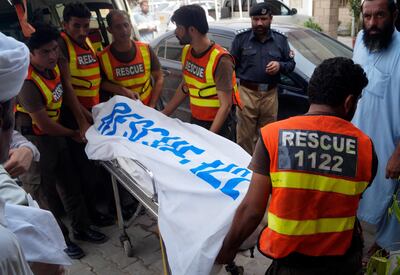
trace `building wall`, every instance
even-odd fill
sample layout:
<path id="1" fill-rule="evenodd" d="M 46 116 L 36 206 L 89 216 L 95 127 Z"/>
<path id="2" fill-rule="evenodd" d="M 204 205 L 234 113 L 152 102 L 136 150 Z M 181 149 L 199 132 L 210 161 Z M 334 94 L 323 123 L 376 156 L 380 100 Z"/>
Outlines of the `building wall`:
<path id="1" fill-rule="evenodd" d="M 296 8 L 299 14 L 305 14 L 303 15 L 313 16 L 315 21 L 320 24 L 324 31 L 325 32 L 336 37 L 337 33 L 338 32 L 333 29 L 338 28 L 343 31 L 344 30 L 350 30 L 351 16 L 348 4 L 348 0 L 281 0 L 291 8 Z M 340 21 L 341 26 L 338 25 Z"/>
<path id="2" fill-rule="evenodd" d="M 337 0 L 317 0 L 313 2 L 313 16 L 316 22 L 320 25 L 324 32 L 332 37 L 336 38 L 337 36 L 338 23 L 339 11 L 339 4 Z"/>
<path id="3" fill-rule="evenodd" d="M 351 12 L 348 6 L 344 6 L 346 7 L 340 7 L 339 10 L 339 14 L 340 28 L 343 29 L 348 29 L 348 31 L 350 31 L 351 21 L 352 19 Z"/>

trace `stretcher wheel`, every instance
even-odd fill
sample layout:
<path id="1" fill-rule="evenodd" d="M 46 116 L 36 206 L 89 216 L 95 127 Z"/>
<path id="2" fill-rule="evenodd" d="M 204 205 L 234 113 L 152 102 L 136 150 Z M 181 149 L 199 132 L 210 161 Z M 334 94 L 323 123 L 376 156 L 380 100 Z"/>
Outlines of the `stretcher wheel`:
<path id="1" fill-rule="evenodd" d="M 133 248 L 128 238 L 126 241 L 125 239 L 122 243 L 124 250 L 124 251 L 128 258 L 129 257 L 133 257 Z"/>

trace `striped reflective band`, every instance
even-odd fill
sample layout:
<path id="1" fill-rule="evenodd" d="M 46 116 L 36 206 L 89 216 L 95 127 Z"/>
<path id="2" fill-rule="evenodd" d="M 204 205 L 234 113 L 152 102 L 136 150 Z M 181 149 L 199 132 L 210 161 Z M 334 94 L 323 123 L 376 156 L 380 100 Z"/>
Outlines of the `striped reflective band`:
<path id="1" fill-rule="evenodd" d="M 208 107 L 220 107 L 220 103 L 219 99 L 204 99 L 192 97 L 190 97 L 190 103 L 197 106 Z"/>
<path id="2" fill-rule="evenodd" d="M 341 232 L 353 229 L 355 221 L 355 216 L 351 217 L 339 218 L 324 218 L 313 220 L 295 220 L 283 219 L 269 212 L 268 215 L 268 228 L 280 234 L 300 236 L 301 235 L 309 235 L 321 233 Z"/>
<path id="3" fill-rule="evenodd" d="M 346 180 L 337 178 L 325 177 L 327 176 L 309 174 L 292 172 L 270 172 L 273 188 L 293 188 L 313 190 L 321 191 L 326 192 L 333 192 L 342 194 L 347 195 L 356 195 L 360 194 L 364 191 L 368 184 L 368 182 L 362 181 L 359 182 Z"/>
<path id="4" fill-rule="evenodd" d="M 88 80 L 75 77 L 71 77 L 71 83 L 76 86 L 78 86 L 89 89 L 93 87 L 96 87 L 100 85 L 101 81 L 101 79 L 99 78 L 91 80 Z"/>

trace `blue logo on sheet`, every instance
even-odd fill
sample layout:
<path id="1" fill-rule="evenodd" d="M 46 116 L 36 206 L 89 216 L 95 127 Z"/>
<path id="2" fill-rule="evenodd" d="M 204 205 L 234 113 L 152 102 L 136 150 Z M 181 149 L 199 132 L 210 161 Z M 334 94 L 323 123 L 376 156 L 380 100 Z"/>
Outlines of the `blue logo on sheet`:
<path id="1" fill-rule="evenodd" d="M 191 156 L 196 155 L 201 155 L 205 153 L 204 149 L 196 147 L 180 137 L 171 135 L 167 129 L 159 127 L 153 121 L 133 112 L 128 104 L 121 102 L 115 104 L 111 113 L 102 118 L 98 130 L 103 135 L 109 136 L 120 135 L 116 133 L 122 125 L 128 124 L 129 131 L 123 131 L 122 136 L 133 142 L 142 144 L 159 150 L 163 152 L 169 152 L 182 159 L 178 162 L 182 165 L 192 162 Z M 239 167 L 233 163 L 225 164 L 220 160 L 216 160 L 209 163 L 203 162 L 196 167 L 188 170 L 202 180 L 208 183 L 209 185 L 235 200 L 241 193 L 234 189 L 242 182 L 250 182 L 250 176 L 251 172 L 248 169 Z M 149 133 L 154 133 L 158 135 L 150 135 L 155 138 L 149 139 Z M 221 178 L 229 179 L 222 185 Z M 218 172 L 219 177 L 213 176 Z"/>

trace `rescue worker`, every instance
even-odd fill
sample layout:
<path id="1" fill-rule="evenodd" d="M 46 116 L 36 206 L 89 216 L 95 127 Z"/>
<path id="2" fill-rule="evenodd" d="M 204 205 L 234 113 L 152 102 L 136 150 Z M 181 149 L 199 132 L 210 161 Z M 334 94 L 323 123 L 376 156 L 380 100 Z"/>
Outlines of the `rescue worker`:
<path id="1" fill-rule="evenodd" d="M 182 61 L 183 79 L 172 99 L 168 103 L 162 112 L 167 115 L 171 115 L 184 100 L 188 95 L 190 100 L 191 116 L 191 123 L 199 125 L 211 131 L 227 138 L 232 139 L 231 119 L 230 115 L 233 99 L 233 92 L 237 90 L 233 59 L 227 51 L 219 45 L 212 41 L 206 36 L 209 29 L 204 9 L 198 5 L 188 5 L 181 7 L 175 11 L 170 20 L 176 24 L 175 34 L 181 45 L 185 45 L 182 54 Z"/>
<path id="2" fill-rule="evenodd" d="M 155 108 L 161 93 L 164 78 L 161 70 L 159 61 L 156 55 L 147 43 L 145 43 L 131 40 L 132 27 L 129 16 L 126 12 L 118 10 L 111 10 L 106 18 L 108 26 L 107 30 L 112 34 L 113 38 L 112 44 L 106 47 L 99 55 L 99 59 L 103 75 L 103 79 L 101 88 L 112 93 L 129 97 L 136 100 L 138 94 L 141 101 L 146 105 Z M 154 81 L 154 88 L 152 84 L 152 77 Z"/>
<path id="3" fill-rule="evenodd" d="M 237 109 L 237 143 L 250 154 L 253 153 L 256 142 L 259 129 L 268 123 L 276 121 L 278 112 L 278 98 L 277 85 L 279 81 L 281 73 L 290 73 L 295 67 L 295 63 L 293 53 L 290 49 L 288 44 L 287 37 L 281 33 L 271 28 L 271 24 L 273 17 L 270 9 L 267 3 L 263 2 L 252 6 L 249 13 L 251 20 L 251 24 L 252 28 L 238 33 L 232 43 L 231 52 L 235 60 L 237 77 L 240 79 L 239 91 L 241 100 L 243 104 L 242 108 Z"/>
<path id="4" fill-rule="evenodd" d="M 28 74 L 18 97 L 16 128 L 37 146 L 41 155 L 39 163 L 33 163 L 28 172 L 31 176 L 23 177 L 28 180 L 40 179 L 37 184 L 28 190 L 43 208 L 49 209 L 57 219 L 67 244 L 66 253 L 72 258 L 80 258 L 84 256 L 83 251 L 70 240 L 68 230 L 61 220 L 59 212 L 57 211 L 60 197 L 66 211 L 71 219 L 74 238 L 95 243 L 101 243 L 107 240 L 105 235 L 90 228 L 87 212 L 81 193 L 78 178 L 67 145 L 65 137 L 70 137 L 79 142 L 83 141 L 79 131 L 62 126 L 59 122 L 61 106 L 64 98 L 64 91 L 60 74 L 60 70 L 57 64 L 58 56 L 58 45 L 57 40 L 59 36 L 58 32 L 49 26 L 38 26 L 27 43 L 31 53 Z M 24 182 L 24 188 L 36 182 Z"/>
<path id="5" fill-rule="evenodd" d="M 61 32 L 62 39 L 59 39 L 60 52 L 59 65 L 64 89 L 69 92 L 74 92 L 79 100 L 81 109 L 88 121 L 92 122 L 91 110 L 93 106 L 99 103 L 99 91 L 101 82 L 100 67 L 95 51 L 88 36 L 90 28 L 90 24 L 91 12 L 85 4 L 78 2 L 73 2 L 66 5 L 63 11 L 63 21 L 64 32 Z M 68 137 L 67 141 L 72 155 L 73 160 L 77 167 L 77 173 L 80 177 L 84 194 L 86 204 L 88 208 L 90 217 L 94 224 L 100 226 L 106 226 L 114 223 L 113 218 L 99 211 L 96 206 L 99 202 L 100 192 L 106 188 L 106 181 L 109 177 L 107 173 L 100 167 L 95 166 L 93 162 L 89 161 L 84 150 L 85 144 L 76 142 Z M 72 129 L 76 129 L 77 125 L 76 121 L 69 108 L 63 107 L 60 120 L 63 125 Z"/>
<path id="6" fill-rule="evenodd" d="M 274 260 L 265 274 L 337 274 L 348 275 L 361 274 L 362 245 L 360 225 L 356 218 L 357 208 L 362 194 L 376 174 L 377 160 L 371 139 L 350 122 L 355 110 L 357 102 L 362 90 L 368 83 L 364 70 L 350 59 L 338 57 L 326 60 L 316 68 L 310 80 L 308 90 L 310 106 L 308 113 L 270 124 L 262 128 L 250 166 L 253 172 L 248 192 L 237 210 L 231 227 L 224 241 L 216 261 L 220 263 L 231 262 L 241 244 L 257 227 L 265 212 L 271 194 L 271 199 L 268 212 L 268 225 L 260 234 L 258 246 L 261 253 Z"/>

